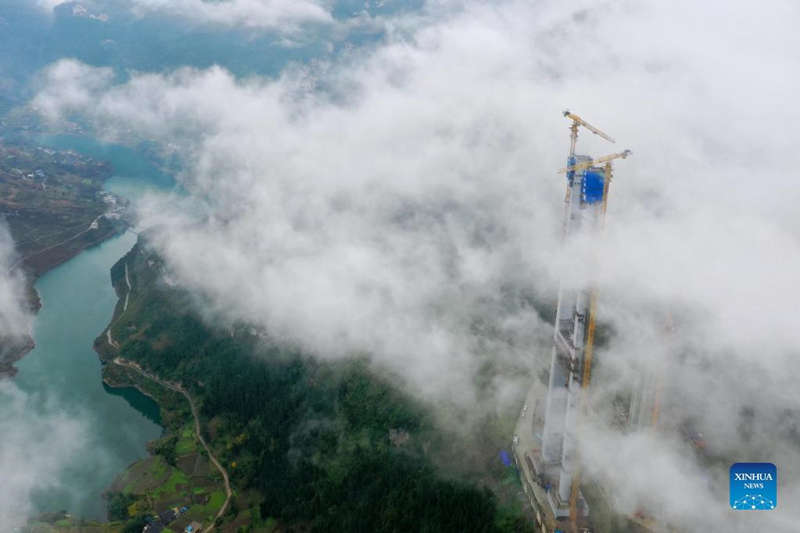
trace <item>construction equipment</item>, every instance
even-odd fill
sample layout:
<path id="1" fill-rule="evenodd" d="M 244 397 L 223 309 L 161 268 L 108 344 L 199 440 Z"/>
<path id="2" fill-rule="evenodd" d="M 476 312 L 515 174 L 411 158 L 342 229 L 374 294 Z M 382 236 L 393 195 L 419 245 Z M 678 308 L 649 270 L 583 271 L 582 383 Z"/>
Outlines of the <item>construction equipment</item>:
<path id="1" fill-rule="evenodd" d="M 585 121 L 580 117 L 572 113 L 568 110 L 563 111 L 563 115 L 573 121 L 572 129 L 574 138 L 571 153 L 574 152 L 574 144 L 577 139 L 577 126 L 579 125 L 584 127 L 593 133 L 614 144 L 615 140 L 597 128 Z"/>
<path id="2" fill-rule="evenodd" d="M 579 433 L 576 429 L 586 422 L 591 399 L 588 394 L 593 378 L 593 363 L 596 359 L 596 319 L 598 307 L 596 282 L 569 274 L 569 266 L 565 265 L 563 278 L 559 284 L 549 368 L 545 382 L 536 381 L 531 387 L 530 398 L 535 398 L 541 409 L 534 408 L 535 417 L 520 417 L 512 442 L 515 460 L 520 470 L 523 487 L 536 515 L 536 522 L 543 531 L 588 532 L 591 525 L 593 512 L 581 489 L 581 476 L 587 472 L 581 467 Z M 563 218 L 563 239 L 576 246 L 566 246 L 565 254 L 581 271 L 595 272 L 600 265 L 596 247 L 602 244 L 598 238 L 603 227 L 612 176 L 612 162 L 630 157 L 631 151 L 627 150 L 597 158 L 575 152 L 579 130 L 582 126 L 607 141 L 615 142 L 610 136 L 571 112 L 565 111 L 562 115 L 570 121 L 570 148 L 566 166 L 561 172 L 566 174 L 566 189 Z M 542 384 L 547 387 L 546 397 L 541 397 Z"/>
<path id="3" fill-rule="evenodd" d="M 570 147 L 568 161 L 569 166 L 565 172 L 569 171 L 568 176 L 571 181 L 576 169 L 570 168 L 576 164 L 575 151 L 578 135 L 579 126 L 583 126 L 593 133 L 612 143 L 616 143 L 614 139 L 594 126 L 590 124 L 577 115 L 572 113 L 568 110 L 564 110 L 562 115 L 572 121 L 570 128 L 571 133 L 570 138 Z M 565 214 L 569 209 L 569 204 L 571 192 L 567 186 L 565 198 Z M 564 235 L 566 235 L 566 224 L 564 227 Z M 627 157 L 628 154 L 619 157 Z"/>
<path id="4" fill-rule="evenodd" d="M 596 324 L 595 318 L 596 312 L 596 290 L 592 289 L 590 295 L 590 301 L 589 320 L 585 350 L 581 385 L 583 392 L 580 399 L 579 416 L 586 417 L 586 390 L 589 386 L 591 379 L 591 370 L 594 348 L 594 340 Z M 578 513 L 577 506 L 581 481 L 582 467 L 579 463 L 573 475 L 570 493 L 569 506 L 569 515 L 572 528 L 574 532 L 578 531 L 577 520 L 578 522 Z M 605 213 L 605 202 L 603 208 Z"/>
<path id="5" fill-rule="evenodd" d="M 590 167 L 609 162 L 618 159 L 624 159 L 632 155 L 632 151 L 628 149 L 621 152 L 611 154 L 594 159 L 592 159 L 578 163 L 559 169 L 557 173 L 562 174 L 570 171 L 579 172 Z"/>
<path id="6" fill-rule="evenodd" d="M 570 151 L 567 167 L 560 169 L 557 173 L 566 173 L 571 183 L 576 174 L 592 167 L 603 165 L 603 181 L 601 223 L 601 228 L 604 222 L 609 188 L 612 177 L 612 167 L 611 162 L 617 159 L 625 159 L 633 153 L 627 149 L 620 152 L 576 163 L 575 151 L 578 127 L 582 126 L 608 141 L 614 143 L 614 139 L 576 115 L 566 110 L 562 114 L 572 121 Z M 590 291 L 590 299 L 587 334 L 583 357 L 582 374 L 580 381 L 581 393 L 577 415 L 578 420 L 587 416 L 586 394 L 591 380 L 591 369 L 594 345 L 596 302 L 596 291 L 593 287 Z M 569 521 L 573 532 L 578 533 L 578 503 L 581 479 L 581 466 L 579 462 L 572 475 L 569 497 Z M 569 201 L 569 186 L 566 201 Z"/>

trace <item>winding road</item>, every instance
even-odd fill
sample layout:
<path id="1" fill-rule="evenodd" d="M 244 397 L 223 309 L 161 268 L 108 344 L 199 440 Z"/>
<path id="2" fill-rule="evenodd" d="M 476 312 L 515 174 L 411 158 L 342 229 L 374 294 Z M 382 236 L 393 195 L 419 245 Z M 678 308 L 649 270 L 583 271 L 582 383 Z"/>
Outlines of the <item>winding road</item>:
<path id="1" fill-rule="evenodd" d="M 210 460 L 223 477 L 226 494 L 226 498 L 222 506 L 215 517 L 214 522 L 219 518 L 223 516 L 229 505 L 232 494 L 228 473 L 213 454 L 202 435 L 198 413 L 196 405 L 191 395 L 179 383 L 175 383 L 164 380 L 153 374 L 145 370 L 138 364 L 120 357 L 114 357 L 113 363 L 130 369 L 166 388 L 182 394 L 186 398 L 189 403 L 194 420 L 195 430 L 196 437 L 207 453 Z M 203 531 L 210 532 L 215 528 L 213 523 Z M 114 345 L 109 328 L 109 337 L 110 344 Z"/>
<path id="2" fill-rule="evenodd" d="M 23 257 L 18 257 L 16 261 L 11 265 L 10 270 L 14 270 L 25 261 L 33 257 L 40 255 L 57 247 L 62 246 L 76 239 L 82 235 L 91 231 L 99 228 L 99 219 L 104 217 L 107 215 L 104 213 L 95 218 L 90 224 L 89 226 L 68 238 L 39 250 L 33 252 Z M 92 243 L 91 246 L 97 243 Z"/>
<path id="3" fill-rule="evenodd" d="M 127 287 L 127 291 L 125 297 L 124 303 L 123 312 L 127 311 L 128 306 L 129 298 L 132 288 L 130 281 L 128 268 L 128 264 L 126 261 L 125 266 L 125 279 Z"/>

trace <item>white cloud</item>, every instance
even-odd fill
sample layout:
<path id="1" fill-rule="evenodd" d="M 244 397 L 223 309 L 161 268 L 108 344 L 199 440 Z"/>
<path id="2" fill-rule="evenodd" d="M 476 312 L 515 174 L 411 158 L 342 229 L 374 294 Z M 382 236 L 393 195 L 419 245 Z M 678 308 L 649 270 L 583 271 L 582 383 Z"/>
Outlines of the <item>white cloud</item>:
<path id="1" fill-rule="evenodd" d="M 36 5 L 40 8 L 48 12 L 52 12 L 56 7 L 67 2 L 72 0 L 35 0 Z"/>
<path id="2" fill-rule="evenodd" d="M 0 412 L 0 529 L 7 531 L 24 524 L 31 509 L 30 497 L 33 491 L 50 486 L 56 482 L 58 472 L 65 458 L 76 451 L 80 445 L 82 429 L 79 423 L 67 416 L 55 406 L 32 397 L 18 388 L 11 380 L 0 378 L 0 402 L 3 406 Z M 17 259 L 12 239 L 4 222 L 0 226 L 0 324 L 0 356 L 9 350 L 16 350 L 23 337 L 31 333 L 32 318 L 27 309 L 25 297 L 24 279 L 19 271 L 10 269 Z"/>
<path id="3" fill-rule="evenodd" d="M 200 22 L 252 28 L 266 28 L 284 30 L 299 23 L 329 23 L 333 21 L 327 3 L 314 0 L 223 0 L 219 1 L 201 0 L 133 0 L 131 8 L 138 14 L 160 13 L 177 16 Z"/>
<path id="4" fill-rule="evenodd" d="M 761 441 L 782 469 L 793 473 L 800 464 L 790 427 L 775 414 L 799 406 L 792 379 L 800 373 L 795 306 L 800 297 L 800 218 L 797 213 L 800 190 L 792 180 L 800 159 L 792 126 L 799 118 L 795 3 L 775 1 L 769 9 L 745 3 L 617 2 L 602 5 L 512 2 L 435 6 L 441 19 L 411 35 L 391 35 L 386 44 L 368 54 L 347 56 L 336 63 L 288 70 L 279 80 L 236 79 L 220 68 L 137 75 L 119 87 L 100 71 L 68 61 L 50 69 L 51 84 L 33 102 L 51 118 L 82 111 L 107 135 L 136 134 L 176 144 L 188 165 L 182 177 L 191 199 L 155 198 L 141 210 L 142 222 L 156 227 L 156 243 L 182 283 L 206 295 L 219 313 L 260 323 L 273 333 L 327 358 L 364 350 L 430 397 L 472 404 L 474 375 L 488 357 L 502 369 L 531 366 L 532 352 L 547 360 L 547 329 L 521 301 L 521 294 L 551 292 L 562 274 L 595 279 L 601 290 L 601 315 L 616 331 L 605 357 L 605 368 L 627 380 L 631 365 L 666 365 L 673 377 L 672 405 L 695 410 L 716 453 L 747 453 L 747 445 L 734 449 L 740 406 L 756 408 Z M 580 148 L 597 155 L 629 145 L 635 157 L 619 163 L 611 194 L 607 231 L 593 267 L 578 265 L 559 243 L 561 180 L 556 174 L 567 149 L 567 125 L 558 113 L 567 103 L 626 145 L 614 148 L 585 133 Z M 678 456 L 675 446 L 612 435 L 595 443 L 594 462 L 616 464 L 619 440 L 640 458 L 630 476 L 596 470 L 623 495 L 659 491 L 659 476 L 697 463 Z M 659 511 L 661 518 L 686 526 L 711 520 L 735 531 L 750 523 L 707 508 L 726 504 L 717 488 L 697 496 L 686 493 Z M 669 311 L 675 315 L 677 346 L 690 357 L 675 361 L 675 351 L 647 348 L 662 341 L 659 322 Z M 763 522 L 782 532 L 797 512 L 781 506 Z M 498 380 L 498 396 L 522 384 L 518 375 Z M 785 476 L 784 494 L 797 494 L 798 485 Z"/>
<path id="5" fill-rule="evenodd" d="M 37 7 L 48 13 L 52 13 L 57 7 L 66 4 L 73 4 L 72 15 L 92 18 L 105 22 L 110 19 L 106 13 L 95 14 L 95 10 L 123 10 L 139 17 L 154 16 L 167 16 L 178 17 L 186 21 L 229 27 L 269 30 L 284 34 L 296 33 L 304 24 L 333 24 L 334 20 L 330 10 L 330 2 L 319 0 L 134 0 L 122 2 L 115 0 L 33 0 Z"/>
<path id="6" fill-rule="evenodd" d="M 0 414 L 0 470 L 2 477 L 0 488 L 0 523 L 3 531 L 10 531 L 25 524 L 29 515 L 33 511 L 31 496 L 36 491 L 52 487 L 60 482 L 62 466 L 83 449 L 86 438 L 86 429 L 79 420 L 67 414 L 57 406 L 25 393 L 10 380 L 0 381 L 0 400 L 4 404 Z"/>
<path id="7" fill-rule="evenodd" d="M 27 309 L 25 294 L 24 277 L 19 269 L 11 269 L 17 258 L 12 238 L 4 221 L 0 220 L 0 278 L 0 338 L 6 342 L 18 340 L 31 332 L 31 316 Z"/>

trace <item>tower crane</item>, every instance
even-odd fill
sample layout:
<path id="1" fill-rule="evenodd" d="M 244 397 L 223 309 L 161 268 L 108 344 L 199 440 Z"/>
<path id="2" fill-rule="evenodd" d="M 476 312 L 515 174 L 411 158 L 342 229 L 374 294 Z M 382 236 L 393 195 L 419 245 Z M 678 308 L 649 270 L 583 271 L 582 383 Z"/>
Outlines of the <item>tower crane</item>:
<path id="1" fill-rule="evenodd" d="M 614 139 L 594 126 L 590 124 L 579 116 L 571 112 L 567 109 L 562 112 L 563 116 L 572 121 L 570 128 L 570 147 L 568 161 L 568 167 L 563 171 L 568 172 L 573 172 L 568 174 L 570 181 L 574 174 L 575 168 L 575 152 L 578 135 L 578 130 L 581 125 L 593 133 L 610 142 L 615 143 Z M 570 198 L 570 187 L 567 187 L 564 201 L 565 205 L 565 214 L 567 210 Z M 563 230 L 566 232 L 566 223 Z M 627 155 L 619 157 L 627 157 Z"/>
<path id="2" fill-rule="evenodd" d="M 574 153 L 577 140 L 579 126 L 583 126 L 591 132 L 612 143 L 615 143 L 615 140 L 597 128 L 588 123 L 579 116 L 570 112 L 569 110 L 563 111 L 563 116 L 571 120 L 572 121 L 571 130 L 571 137 L 570 158 L 574 157 Z"/>
<path id="3" fill-rule="evenodd" d="M 557 173 L 565 173 L 569 171 L 579 172 L 580 171 L 593 166 L 619 159 L 624 159 L 633 154 L 631 150 L 627 149 L 621 152 L 611 154 L 568 166 L 558 170 Z"/>
<path id="4" fill-rule="evenodd" d="M 579 127 L 583 126 L 593 133 L 614 144 L 616 140 L 566 109 L 562 114 L 573 122 L 570 127 L 571 133 L 571 139 L 568 166 L 559 170 L 558 173 L 567 173 L 570 178 L 577 172 L 596 165 L 603 165 L 604 185 L 602 202 L 602 217 L 605 217 L 609 185 L 612 177 L 612 161 L 626 158 L 633 153 L 629 150 L 625 150 L 576 164 L 575 151 Z M 594 344 L 596 303 L 596 292 L 593 287 L 590 292 L 589 319 L 584 355 L 583 370 L 580 379 L 580 386 L 583 390 L 579 402 L 578 415 L 579 419 L 586 416 L 586 400 L 585 396 L 591 380 L 591 370 Z M 571 529 L 574 533 L 578 533 L 578 511 L 577 507 L 581 480 L 581 466 L 579 462 L 572 476 L 569 501 L 569 520 Z M 565 203 L 569 201 L 569 194 L 570 188 L 568 187 Z"/>

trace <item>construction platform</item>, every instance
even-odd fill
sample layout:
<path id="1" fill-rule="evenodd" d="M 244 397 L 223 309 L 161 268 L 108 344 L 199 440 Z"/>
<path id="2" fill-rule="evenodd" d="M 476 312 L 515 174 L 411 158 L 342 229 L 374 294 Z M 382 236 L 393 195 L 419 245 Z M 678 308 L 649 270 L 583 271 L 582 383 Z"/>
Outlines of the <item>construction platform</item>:
<path id="1" fill-rule="evenodd" d="M 569 502 L 561 502 L 558 497 L 558 465 L 546 465 L 541 457 L 542 435 L 544 420 L 544 404 L 549 386 L 537 377 L 529 390 L 515 430 L 512 447 L 514 459 L 518 468 L 524 491 L 534 511 L 537 525 L 542 532 L 549 533 L 561 532 L 570 533 L 572 528 L 569 519 Z M 584 498 L 580 494 L 578 507 L 579 511 L 578 531 L 582 533 L 592 532 L 588 506 Z"/>

